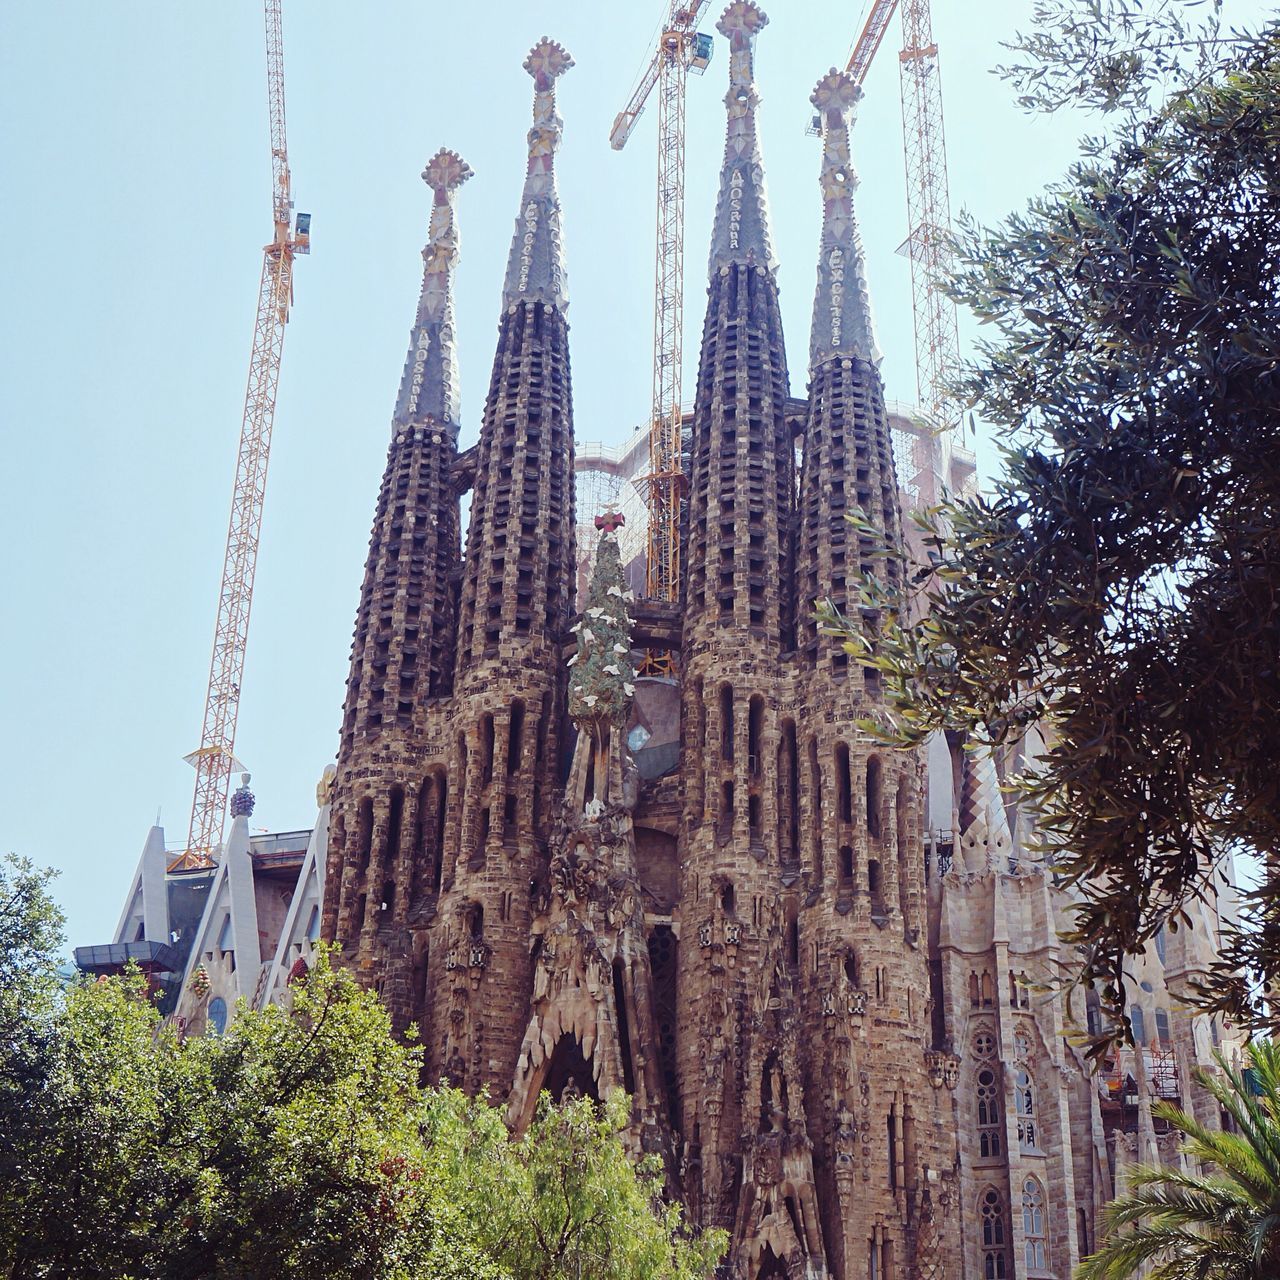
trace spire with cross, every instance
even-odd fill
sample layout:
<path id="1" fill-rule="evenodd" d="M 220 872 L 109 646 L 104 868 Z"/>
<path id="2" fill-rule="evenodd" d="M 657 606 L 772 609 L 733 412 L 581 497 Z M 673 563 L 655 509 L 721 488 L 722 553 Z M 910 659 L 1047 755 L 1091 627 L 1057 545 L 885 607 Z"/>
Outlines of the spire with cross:
<path id="1" fill-rule="evenodd" d="M 770 242 L 767 194 L 755 116 L 760 99 L 754 83 L 754 47 L 756 35 L 769 22 L 766 14 L 751 0 L 735 0 L 724 12 L 716 28 L 730 42 L 730 84 L 725 99 L 727 114 L 726 141 L 709 263 L 710 274 L 732 263 L 752 263 L 773 271 L 776 265 Z"/>
<path id="2" fill-rule="evenodd" d="M 865 256 L 854 212 L 853 196 L 859 182 L 850 158 L 850 122 L 863 90 L 849 75 L 833 69 L 819 81 L 810 98 L 817 111 L 823 146 L 820 182 L 823 198 L 823 219 L 810 348 L 811 370 L 833 356 L 850 356 L 878 365 L 880 357 L 875 338 L 866 278 Z"/>
<path id="3" fill-rule="evenodd" d="M 575 63 L 560 44 L 544 36 L 529 54 L 522 66 L 534 80 L 533 123 L 528 135 L 528 165 L 504 286 L 504 305 L 509 308 L 522 301 L 541 301 L 564 311 L 568 306 L 567 279 L 563 256 L 559 200 L 555 182 L 554 159 L 559 146 L 563 124 L 555 109 L 555 81 Z"/>
<path id="4" fill-rule="evenodd" d="M 442 148 L 431 158 L 421 176 L 433 193 L 428 239 L 422 253 L 424 264 L 422 288 L 393 421 L 396 432 L 408 425 L 430 421 L 449 428 L 455 436 L 459 425 L 459 399 L 452 289 L 454 271 L 459 255 L 459 240 L 454 211 L 454 194 L 472 175 L 472 170 L 455 152 Z"/>

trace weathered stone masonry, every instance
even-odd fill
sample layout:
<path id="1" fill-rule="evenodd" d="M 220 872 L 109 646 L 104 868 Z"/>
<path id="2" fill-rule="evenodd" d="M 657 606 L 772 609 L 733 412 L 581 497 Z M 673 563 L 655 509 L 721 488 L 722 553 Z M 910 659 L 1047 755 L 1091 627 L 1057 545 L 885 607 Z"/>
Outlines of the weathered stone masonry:
<path id="1" fill-rule="evenodd" d="M 1028 994 L 1058 962 L 1055 922 L 1068 905 L 1012 836 L 992 759 L 940 743 L 927 786 L 923 758 L 878 747 L 858 725 L 883 702 L 878 680 L 818 632 L 813 604 L 829 598 L 873 639 L 880 620 L 860 603 L 859 580 L 873 574 L 892 598 L 906 576 L 899 492 L 856 217 L 849 123 L 861 90 L 834 70 L 815 87 L 823 210 L 805 400 L 791 396 L 756 114 L 755 41 L 768 19 L 751 0 L 734 0 L 717 24 L 729 47 L 726 142 L 711 242 L 708 295 L 686 471 L 681 613 L 629 602 L 614 515 L 604 514 L 586 605 L 577 604 L 568 300 L 554 168 L 561 135 L 554 90 L 572 59 L 545 37 L 524 64 L 534 81 L 533 125 L 478 445 L 460 456 L 451 285 L 458 248 L 453 201 L 470 170 L 443 150 L 423 173 L 434 199 L 423 278 L 361 590 L 329 832 L 322 933 L 386 1000 L 398 1028 L 420 1027 L 429 1073 L 504 1101 L 513 1128 L 526 1124 L 540 1095 L 631 1093 L 636 1146 L 660 1154 L 693 1222 L 730 1232 L 725 1277 L 861 1280 L 1064 1278 L 1087 1247 L 1125 1161 L 1159 1152 L 1148 1103 L 1128 1110 L 1129 1083 L 1103 1097 L 1066 1039 L 1062 1009 Z M 1144 980 L 1161 1037 L 1177 1044 L 1183 1093 L 1209 1033 L 1166 1007 L 1195 960 L 1181 934 Z M 676 679 L 635 676 L 644 643 L 676 651 Z M 673 740 L 679 723 L 679 762 L 645 763 L 650 727 Z M 1165 1050 L 1132 1056 L 1131 1073 L 1169 1069 Z M 953 814 L 926 820 L 931 796 L 952 788 Z M 465 555 L 459 532 L 459 498 L 472 487 Z"/>

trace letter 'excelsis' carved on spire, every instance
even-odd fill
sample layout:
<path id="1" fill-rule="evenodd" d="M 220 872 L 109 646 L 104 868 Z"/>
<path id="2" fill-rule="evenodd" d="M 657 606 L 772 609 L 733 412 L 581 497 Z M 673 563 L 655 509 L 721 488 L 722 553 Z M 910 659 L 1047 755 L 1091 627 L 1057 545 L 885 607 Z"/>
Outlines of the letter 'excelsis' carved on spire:
<path id="1" fill-rule="evenodd" d="M 771 252 L 766 188 L 754 113 L 760 101 L 753 79 L 753 52 L 756 33 L 768 23 L 767 15 L 751 0 L 735 0 L 725 11 L 716 28 L 730 41 L 730 86 L 725 98 L 728 117 L 724 158 L 712 240 L 709 269 L 712 274 L 731 263 L 755 263 L 772 271 L 777 264 Z"/>
<path id="2" fill-rule="evenodd" d="M 564 310 L 568 305 L 566 273 L 563 258 L 559 204 L 554 171 L 554 155 L 559 146 L 563 123 L 555 111 L 555 80 L 575 64 L 561 45 L 543 36 L 522 65 L 535 82 L 532 127 L 528 135 L 528 166 L 504 288 L 504 305 L 509 307 L 521 301 L 541 301 Z"/>
<path id="3" fill-rule="evenodd" d="M 820 183 L 823 195 L 824 208 L 817 282 L 811 333 L 810 366 L 812 370 L 833 356 L 855 357 L 877 365 L 881 357 L 875 339 L 866 279 L 865 256 L 853 209 L 853 196 L 859 182 L 850 160 L 850 120 L 863 91 L 848 75 L 833 69 L 819 82 L 810 99 L 818 112 L 823 148 Z"/>
<path id="4" fill-rule="evenodd" d="M 442 148 L 429 162 L 421 177 L 434 193 L 428 240 L 423 250 L 424 270 L 421 294 L 393 422 L 396 428 L 430 419 L 456 432 L 459 424 L 458 383 L 452 289 L 453 275 L 459 252 L 459 238 L 454 215 L 454 192 L 473 175 L 471 168 L 454 152 Z"/>

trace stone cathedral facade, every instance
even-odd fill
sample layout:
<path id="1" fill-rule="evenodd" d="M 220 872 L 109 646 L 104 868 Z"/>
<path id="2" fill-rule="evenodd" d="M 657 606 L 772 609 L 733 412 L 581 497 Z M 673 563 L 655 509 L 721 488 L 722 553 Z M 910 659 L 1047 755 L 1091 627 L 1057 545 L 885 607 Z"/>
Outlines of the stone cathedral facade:
<path id="1" fill-rule="evenodd" d="M 419 1026 L 430 1073 L 504 1101 L 513 1127 L 526 1123 L 539 1095 L 632 1093 L 636 1144 L 660 1154 L 693 1222 L 731 1232 L 726 1276 L 852 1280 L 1069 1277 L 1128 1161 L 1164 1150 L 1149 1111 L 1152 1096 L 1191 1097 L 1190 1072 L 1221 1034 L 1176 1011 L 1177 985 L 1213 940 L 1214 920 L 1176 936 L 1135 980 L 1134 997 L 1151 1011 L 1148 1044 L 1094 1079 L 1069 1041 L 1062 1006 L 1034 993 L 1058 960 L 1059 890 L 1032 859 L 999 790 L 996 762 L 940 743 L 927 755 L 880 749 L 857 726 L 881 701 L 878 682 L 817 631 L 811 606 L 822 597 L 856 613 L 860 574 L 900 581 L 905 561 L 900 497 L 855 213 L 849 125 L 860 90 L 834 70 L 815 87 L 824 211 L 804 395 L 795 394 L 785 348 L 756 114 L 755 41 L 768 19 L 750 0 L 735 0 L 717 24 L 729 51 L 726 148 L 711 238 L 706 312 L 687 457 L 679 606 L 630 597 L 613 517 L 604 512 L 587 600 L 577 598 L 569 303 L 554 166 L 562 129 L 554 94 L 571 58 L 545 38 L 523 64 L 534 85 L 533 127 L 477 446 L 461 452 L 451 283 L 459 245 L 454 204 L 471 171 L 456 154 L 441 150 L 423 173 L 433 199 L 423 278 L 361 590 L 336 776 L 325 796 L 320 931 L 388 1004 L 398 1027 Z M 645 650 L 672 652 L 677 676 L 638 676 Z M 280 941 L 277 964 L 304 962 L 307 942 Z M 219 982 L 219 949 L 209 942 L 203 987 Z M 463 541 L 459 501 L 470 490 L 470 526 Z M 857 508 L 869 518 L 870 533 L 845 520 Z"/>

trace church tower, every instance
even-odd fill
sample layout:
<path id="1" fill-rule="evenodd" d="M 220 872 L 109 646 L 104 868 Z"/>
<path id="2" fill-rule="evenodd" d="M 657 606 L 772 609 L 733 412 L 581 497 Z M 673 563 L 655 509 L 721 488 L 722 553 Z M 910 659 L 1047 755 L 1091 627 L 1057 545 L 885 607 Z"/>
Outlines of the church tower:
<path id="1" fill-rule="evenodd" d="M 680 834 L 682 936 L 679 949 L 677 1042 L 686 1198 L 697 1221 L 732 1232 L 732 1256 L 744 1275 L 794 1274 L 778 1269 L 799 1258 L 804 1276 L 826 1276 L 803 1085 L 797 930 L 805 889 L 794 838 L 796 729 L 784 654 L 791 649 L 790 530 L 794 501 L 794 445 L 787 417 L 788 381 L 756 114 L 759 98 L 754 79 L 754 45 L 768 18 L 754 2 L 735 0 L 717 26 L 730 45 L 726 143 L 710 253 L 708 297 L 694 412 L 686 534 L 683 651 L 683 818 Z"/>
<path id="2" fill-rule="evenodd" d="M 474 1090 L 489 1084 L 498 1097 L 511 1087 L 532 985 L 530 885 L 544 874 L 549 820 L 556 813 L 565 683 L 561 647 L 569 636 L 575 577 L 572 401 L 568 345 L 567 290 L 554 162 L 563 127 L 555 105 L 555 81 L 574 64 L 561 45 L 543 37 L 523 64 L 535 83 L 527 169 L 506 273 L 496 353 L 480 432 L 460 602 L 449 774 L 458 781 L 443 835 L 447 856 L 427 978 L 433 1002 L 427 1054 L 456 1082 Z"/>
<path id="3" fill-rule="evenodd" d="M 401 1028 L 419 1014 L 421 973 L 414 978 L 414 947 L 409 934 L 410 915 L 439 887 L 440 831 L 447 791 L 442 743 L 454 666 L 454 595 L 450 576 L 460 557 L 458 495 L 453 486 L 459 417 L 452 287 L 459 246 L 453 199 L 472 171 L 454 152 L 440 150 L 421 175 L 434 195 L 421 292 L 393 420 L 392 438 L 377 504 L 355 629 L 336 777 L 323 924 L 324 937 L 339 940 L 364 980 L 377 984 Z"/>
<path id="4" fill-rule="evenodd" d="M 797 699 L 804 708 L 802 844 L 811 883 L 798 937 L 806 1036 L 805 1103 L 832 1273 L 847 1278 L 957 1274 L 952 1096 L 954 1069 L 931 1039 L 922 837 L 923 773 L 916 754 L 882 749 L 857 726 L 882 703 L 877 672 L 861 667 L 819 632 L 812 611 L 825 598 L 857 619 L 865 639 L 873 644 L 877 618 L 859 604 L 862 575 L 876 576 L 891 597 L 902 582 L 903 551 L 892 449 L 867 292 L 864 257 L 853 208 L 856 179 L 850 157 L 849 120 L 861 92 L 849 77 L 832 70 L 811 95 L 821 127 L 823 220 L 810 349 L 810 399 L 804 434 L 797 545 Z"/>

